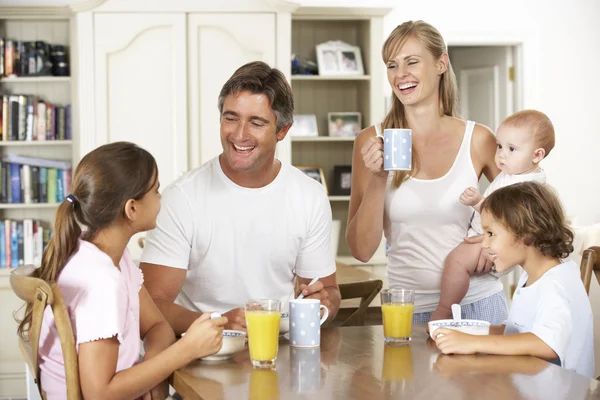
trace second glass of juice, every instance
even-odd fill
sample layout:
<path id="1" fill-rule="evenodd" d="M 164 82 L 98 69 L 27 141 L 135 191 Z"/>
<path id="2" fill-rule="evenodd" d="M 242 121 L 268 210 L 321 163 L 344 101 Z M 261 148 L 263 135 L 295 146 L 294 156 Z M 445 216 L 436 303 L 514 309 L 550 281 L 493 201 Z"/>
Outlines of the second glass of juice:
<path id="1" fill-rule="evenodd" d="M 275 368 L 275 363 L 278 351 L 279 335 L 279 328 L 281 315 L 280 302 L 277 300 L 251 300 L 246 302 L 245 307 L 245 315 L 248 334 L 248 341 L 250 357 L 254 367 L 263 368 Z"/>
<path id="2" fill-rule="evenodd" d="M 404 289 L 385 289 L 381 291 L 381 305 L 385 340 L 386 344 L 408 344 L 411 339 L 412 322 L 414 307 L 414 290 Z"/>

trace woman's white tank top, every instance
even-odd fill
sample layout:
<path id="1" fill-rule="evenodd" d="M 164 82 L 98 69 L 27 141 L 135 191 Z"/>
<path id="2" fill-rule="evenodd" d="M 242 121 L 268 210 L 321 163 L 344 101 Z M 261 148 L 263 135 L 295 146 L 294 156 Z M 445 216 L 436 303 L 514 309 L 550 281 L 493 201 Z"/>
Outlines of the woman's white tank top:
<path id="1" fill-rule="evenodd" d="M 428 180 L 409 178 L 396 189 L 393 185 L 393 172 L 389 175 L 386 192 L 384 218 L 384 232 L 387 243 L 387 255 L 388 261 L 387 272 L 390 288 L 415 289 L 415 312 L 427 312 L 435 310 L 439 301 L 442 273 L 444 261 L 449 252 L 462 242 L 466 236 L 474 210 L 460 203 L 458 198 L 467 187 L 478 187 L 478 179 L 471 158 L 471 140 L 475 123 L 467 120 L 466 128 L 460 148 L 450 170 L 440 178 Z M 461 304 L 469 304 L 493 295 L 502 290 L 502 285 L 497 278 L 489 274 L 478 276 L 472 276 L 468 293 Z M 380 125 L 376 125 L 377 134 L 381 131 Z"/>

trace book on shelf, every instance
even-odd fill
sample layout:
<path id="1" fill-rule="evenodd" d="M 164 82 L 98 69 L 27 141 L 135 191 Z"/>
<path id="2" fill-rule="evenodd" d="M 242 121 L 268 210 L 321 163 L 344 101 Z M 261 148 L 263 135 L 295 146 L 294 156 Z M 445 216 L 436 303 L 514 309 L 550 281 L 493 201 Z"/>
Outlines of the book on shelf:
<path id="1" fill-rule="evenodd" d="M 42 258 L 42 254 L 52 234 L 52 230 L 44 227 L 41 221 L 32 219 L 16 220 L 0 220 L 0 269 L 13 268 L 31 264 L 37 266 L 41 265 Z"/>
<path id="2" fill-rule="evenodd" d="M 71 169 L 59 168 L 38 165 L 26 163 L 18 163 L 2 160 L 0 163 L 0 203 L 9 204 L 25 204 L 48 203 L 52 204 L 62 202 L 70 191 L 71 179 Z M 47 161 L 56 161 L 54 160 L 44 160 Z"/>
<path id="3" fill-rule="evenodd" d="M 27 41 L 8 39 L 0 37 L 0 59 L 1 63 L 0 72 L 0 76 L 69 76 L 68 58 L 66 54 L 66 46 L 58 44 L 52 44 L 42 41 Z"/>
<path id="4" fill-rule="evenodd" d="M 0 129 L 2 141 L 26 141 L 67 140 L 71 140 L 71 105 L 61 106 L 46 102 L 36 96 L 12 94 L 2 96 L 2 107 L 0 117 Z"/>

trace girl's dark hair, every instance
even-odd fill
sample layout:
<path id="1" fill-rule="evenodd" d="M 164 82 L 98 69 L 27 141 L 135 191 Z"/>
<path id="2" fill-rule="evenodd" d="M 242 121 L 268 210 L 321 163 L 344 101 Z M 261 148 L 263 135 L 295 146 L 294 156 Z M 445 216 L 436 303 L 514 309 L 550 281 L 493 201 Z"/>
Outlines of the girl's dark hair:
<path id="1" fill-rule="evenodd" d="M 568 227 L 560 200 L 552 188 L 546 185 L 535 182 L 525 182 L 515 184 L 496 190 L 483 201 L 481 208 L 481 213 L 488 212 L 518 238 L 522 239 L 527 246 L 534 246 L 544 255 L 548 257 L 565 258 L 574 250 L 573 243 L 574 235 L 572 230 Z"/>
<path id="2" fill-rule="evenodd" d="M 53 234 L 43 253 L 41 266 L 35 270 L 34 275 L 50 283 L 55 282 L 68 261 L 77 250 L 79 237 L 90 241 L 102 229 L 107 227 L 125 215 L 125 204 L 130 199 L 140 200 L 155 184 L 158 177 L 158 171 L 155 159 L 149 152 L 130 142 L 116 142 L 98 147 L 84 156 L 78 165 L 73 176 L 71 195 L 75 198 L 72 202 L 65 200 L 56 209 Z M 27 304 L 23 320 L 19 324 L 18 333 L 25 339 L 31 324 L 32 304 Z M 85 227 L 83 233 L 81 226 Z"/>

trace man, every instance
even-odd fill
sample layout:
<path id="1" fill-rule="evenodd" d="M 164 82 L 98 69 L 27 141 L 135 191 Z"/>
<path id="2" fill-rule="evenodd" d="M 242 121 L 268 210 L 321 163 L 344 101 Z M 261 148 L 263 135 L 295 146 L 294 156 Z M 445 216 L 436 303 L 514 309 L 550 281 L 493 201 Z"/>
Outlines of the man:
<path id="1" fill-rule="evenodd" d="M 295 278 L 306 298 L 319 299 L 329 310 L 329 320 L 336 315 L 341 301 L 335 273 L 336 268 L 330 238 L 332 216 L 330 205 L 323 186 L 296 169 L 275 159 L 276 143 L 284 139 L 293 122 L 294 105 L 292 91 L 283 74 L 262 62 L 253 62 L 240 67 L 222 88 L 218 102 L 221 121 L 220 133 L 223 152 L 216 158 L 182 176 L 164 190 L 156 228 L 147 236 L 141 261 L 146 288 L 177 334 L 185 332 L 192 322 L 204 312 L 219 311 L 229 319 L 226 329 L 245 329 L 244 302 L 253 298 L 271 298 L 281 300 L 285 306 L 294 293 Z M 311 286 L 305 286 L 317 275 L 319 280 Z"/>

